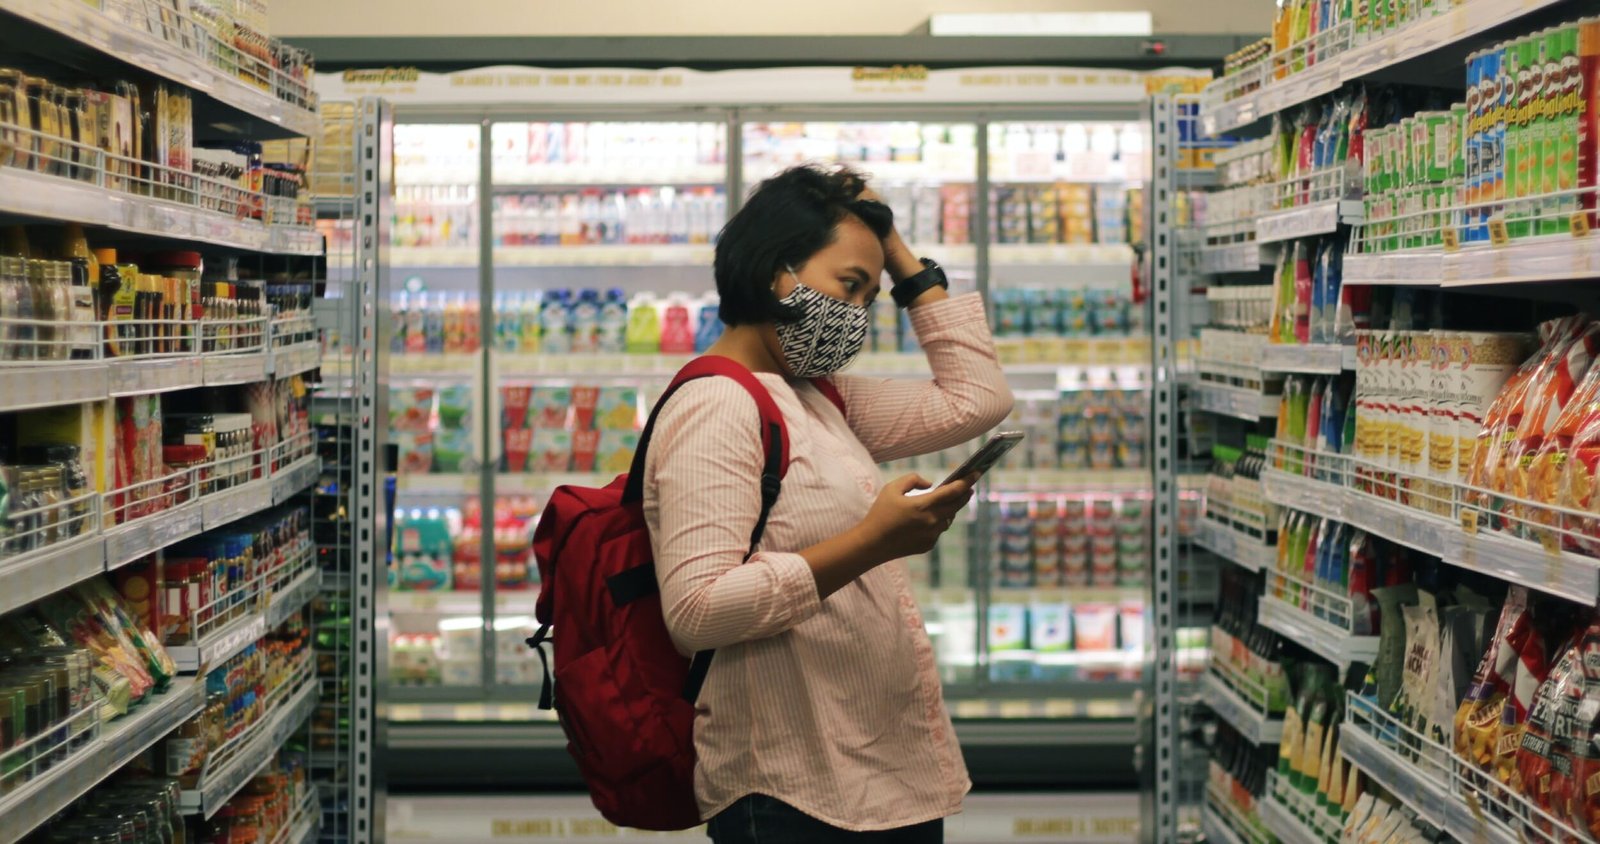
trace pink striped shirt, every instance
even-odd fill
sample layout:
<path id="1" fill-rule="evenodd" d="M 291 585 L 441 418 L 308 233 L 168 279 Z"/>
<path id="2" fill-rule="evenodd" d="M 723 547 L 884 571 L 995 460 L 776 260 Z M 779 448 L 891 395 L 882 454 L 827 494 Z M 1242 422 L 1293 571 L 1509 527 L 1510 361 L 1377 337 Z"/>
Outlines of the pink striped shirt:
<path id="1" fill-rule="evenodd" d="M 982 299 L 975 293 L 915 308 L 910 320 L 932 366 L 932 381 L 836 376 L 848 419 L 809 384 L 797 387 L 778 375 L 759 375 L 783 413 L 791 442 L 791 463 L 758 553 L 745 563 L 749 536 L 759 515 L 759 479 L 763 462 L 756 407 L 731 379 L 705 379 L 688 384 L 663 408 L 647 458 L 644 504 L 668 628 L 681 653 L 718 649 L 698 702 L 695 729 L 697 798 L 706 819 L 752 792 L 774 797 L 834 826 L 860 831 L 889 829 L 956 814 L 971 784 L 943 700 L 932 648 L 902 560 L 881 566 L 821 602 L 809 564 L 795 552 L 854 527 L 868 510 L 882 484 L 878 463 L 951 447 L 983 434 L 1005 419 L 1013 403 L 989 333 Z"/>

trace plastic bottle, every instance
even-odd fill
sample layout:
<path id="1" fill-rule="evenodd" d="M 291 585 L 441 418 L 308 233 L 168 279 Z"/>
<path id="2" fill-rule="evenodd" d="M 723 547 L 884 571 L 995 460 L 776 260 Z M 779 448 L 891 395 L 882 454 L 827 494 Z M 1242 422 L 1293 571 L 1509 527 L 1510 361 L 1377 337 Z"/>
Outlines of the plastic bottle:
<path id="1" fill-rule="evenodd" d="M 660 338 L 660 351 L 664 354 L 691 354 L 694 350 L 694 329 L 691 323 L 688 296 L 682 293 L 674 293 L 669 297 L 663 314 Z"/>
<path id="2" fill-rule="evenodd" d="M 719 299 L 715 293 L 708 293 L 701 301 L 698 313 L 695 340 L 695 353 L 704 354 L 723 334 L 723 325 L 719 313 Z"/>
<path id="3" fill-rule="evenodd" d="M 628 322 L 625 339 L 626 352 L 636 354 L 654 354 L 660 352 L 661 336 L 661 321 L 659 305 L 651 292 L 641 292 L 634 297 L 628 308 Z"/>
<path id="4" fill-rule="evenodd" d="M 520 302 L 521 311 L 518 322 L 520 330 L 519 350 L 523 353 L 533 354 L 541 351 L 541 304 L 542 296 L 539 291 L 530 291 Z"/>
<path id="5" fill-rule="evenodd" d="M 462 351 L 469 354 L 479 352 L 482 341 L 481 322 L 481 308 L 476 297 L 468 297 L 463 293 L 461 332 L 462 336 Z"/>
<path id="6" fill-rule="evenodd" d="M 579 242 L 585 245 L 596 245 L 604 242 L 603 228 L 601 222 L 601 204 L 598 192 L 593 190 L 583 192 L 579 205 Z"/>
<path id="7" fill-rule="evenodd" d="M 562 288 L 548 292 L 540 310 L 541 341 L 544 352 L 548 354 L 566 354 L 572 351 L 569 304 L 570 291 Z"/>
<path id="8" fill-rule="evenodd" d="M 601 353 L 617 354 L 626 351 L 626 336 L 629 323 L 627 304 L 624 292 L 616 287 L 608 290 L 599 311 L 597 347 Z"/>
<path id="9" fill-rule="evenodd" d="M 448 298 L 443 305 L 443 317 L 442 321 L 443 337 L 442 348 L 445 353 L 457 354 L 465 352 L 464 341 L 465 302 L 462 294 L 457 294 Z"/>
<path id="10" fill-rule="evenodd" d="M 570 310 L 571 348 L 572 353 L 591 354 L 598 351 L 599 316 L 601 304 L 599 291 L 591 288 L 581 290 Z"/>
<path id="11" fill-rule="evenodd" d="M 424 296 L 423 329 L 422 333 L 427 353 L 440 353 L 444 350 L 445 340 L 445 312 L 446 302 L 444 293 Z"/>

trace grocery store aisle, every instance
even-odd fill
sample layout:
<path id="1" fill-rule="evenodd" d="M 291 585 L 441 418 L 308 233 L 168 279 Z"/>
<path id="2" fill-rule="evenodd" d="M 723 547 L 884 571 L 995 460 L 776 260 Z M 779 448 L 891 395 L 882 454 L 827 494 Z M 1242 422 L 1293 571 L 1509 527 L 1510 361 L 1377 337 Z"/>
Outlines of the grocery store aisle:
<path id="1" fill-rule="evenodd" d="M 507 844 L 573 844 L 600 839 L 651 839 L 703 841 L 703 832 L 657 833 L 620 830 L 599 818 L 583 795 L 543 796 L 496 796 L 488 797 L 431 796 L 393 797 L 388 801 L 388 840 L 394 842 L 423 841 L 450 841 L 459 844 Z M 1040 844 L 1121 844 L 1136 840 L 1139 804 L 1136 792 L 1059 794 L 985 794 L 968 796 L 965 813 L 948 821 L 946 841 L 964 844 L 996 844 L 1025 841 Z"/>

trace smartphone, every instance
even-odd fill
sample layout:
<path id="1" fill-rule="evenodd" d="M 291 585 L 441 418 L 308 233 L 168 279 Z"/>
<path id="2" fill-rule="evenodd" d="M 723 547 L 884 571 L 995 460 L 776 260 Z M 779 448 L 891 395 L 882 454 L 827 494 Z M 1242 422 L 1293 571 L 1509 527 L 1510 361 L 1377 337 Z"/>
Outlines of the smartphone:
<path id="1" fill-rule="evenodd" d="M 950 473 L 938 486 L 942 486 L 972 476 L 981 476 L 992 468 L 1012 449 L 1024 439 L 1024 433 L 1019 431 L 997 432 L 976 452 Z M 913 491 L 909 495 L 925 494 L 939 487 L 934 487 L 929 489 Z"/>

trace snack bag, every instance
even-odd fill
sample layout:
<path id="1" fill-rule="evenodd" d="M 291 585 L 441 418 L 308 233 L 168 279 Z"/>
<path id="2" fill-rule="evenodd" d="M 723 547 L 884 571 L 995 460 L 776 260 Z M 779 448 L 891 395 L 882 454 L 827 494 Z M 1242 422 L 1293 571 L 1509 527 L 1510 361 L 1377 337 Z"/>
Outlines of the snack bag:
<path id="1" fill-rule="evenodd" d="M 1532 456 L 1521 463 L 1516 478 L 1517 495 L 1537 502 L 1559 506 L 1566 504 L 1563 483 L 1569 455 L 1573 450 L 1580 428 L 1600 411 L 1600 367 L 1591 366 L 1587 374 Z M 1550 526 L 1555 526 L 1556 515 L 1548 510 L 1537 510 L 1528 514 L 1529 521 Z"/>
<path id="2" fill-rule="evenodd" d="M 1600 349 L 1600 324 L 1591 323 L 1565 348 L 1560 356 L 1551 360 L 1539 379 L 1530 387 L 1523 415 L 1516 429 L 1515 439 L 1507 444 L 1500 470 L 1500 480 L 1496 489 L 1514 498 L 1531 498 L 1530 471 L 1535 455 L 1547 436 L 1553 434 L 1566 407 L 1586 377 L 1596 354 Z M 1503 502 L 1501 511 L 1510 516 L 1522 516 L 1524 509 L 1511 502 Z"/>
<path id="3" fill-rule="evenodd" d="M 1578 424 L 1561 471 L 1559 502 L 1564 507 L 1600 515 L 1600 502 L 1595 496 L 1597 470 L 1600 470 L 1600 403 L 1585 405 L 1581 411 L 1582 417 Z M 1567 540 L 1573 549 L 1592 555 L 1600 555 L 1600 518 L 1586 517 L 1579 520 L 1575 526 L 1578 536 Z"/>
<path id="4" fill-rule="evenodd" d="M 1506 442 L 1514 438 L 1516 429 L 1520 422 L 1531 386 L 1536 382 L 1549 359 L 1563 350 L 1574 327 L 1570 317 L 1542 323 L 1539 327 L 1540 349 L 1526 360 L 1506 382 L 1498 396 L 1485 412 L 1483 428 L 1477 434 L 1470 459 L 1465 465 L 1466 483 L 1475 489 L 1467 498 L 1478 507 L 1487 509 L 1492 502 L 1487 490 L 1495 489 L 1496 476 Z"/>
<path id="5" fill-rule="evenodd" d="M 1580 830 L 1595 838 L 1600 838 L 1600 743 L 1596 743 L 1600 736 L 1600 614 L 1590 621 L 1578 644 L 1578 665 L 1581 673 L 1580 694 L 1572 721 L 1572 733 L 1561 745 L 1568 755 L 1571 772 L 1565 788 L 1556 797 L 1565 799 L 1565 812 L 1558 813 Z"/>
<path id="6" fill-rule="evenodd" d="M 1436 611 L 1431 599 L 1418 604 L 1401 607 L 1406 633 L 1399 694 L 1393 700 L 1390 710 L 1404 724 L 1423 736 L 1430 736 L 1433 711 L 1434 679 L 1440 653 L 1440 630 Z M 1425 748 L 1412 748 L 1413 754 L 1426 752 Z"/>
<path id="7" fill-rule="evenodd" d="M 1566 802 L 1556 795 L 1569 789 L 1571 766 L 1570 747 L 1561 764 L 1564 774 L 1557 772 L 1558 723 L 1569 722 L 1576 716 L 1576 704 L 1582 697 L 1582 678 L 1578 639 L 1563 645 L 1546 681 L 1537 688 L 1515 755 L 1515 761 L 1509 784 L 1514 791 L 1526 795 L 1542 810 L 1560 815 Z M 1550 832 L 1549 824 L 1541 823 L 1540 827 Z M 1562 729 L 1570 737 L 1572 730 Z"/>
<path id="8" fill-rule="evenodd" d="M 1517 781 L 1516 754 L 1527 726 L 1528 715 L 1539 687 L 1549 676 L 1550 664 L 1543 637 L 1532 623 L 1520 629 L 1521 637 L 1514 636 L 1506 642 L 1512 647 L 1516 657 L 1515 671 L 1497 729 L 1495 742 L 1493 775 L 1500 784 L 1510 786 Z"/>
<path id="9" fill-rule="evenodd" d="M 1487 772 L 1493 760 L 1495 733 L 1516 666 L 1516 651 L 1511 641 L 1523 636 L 1530 625 L 1527 609 L 1527 588 L 1513 585 L 1509 590 L 1493 636 L 1473 676 L 1472 682 L 1455 715 L 1456 752 L 1471 765 Z"/>

